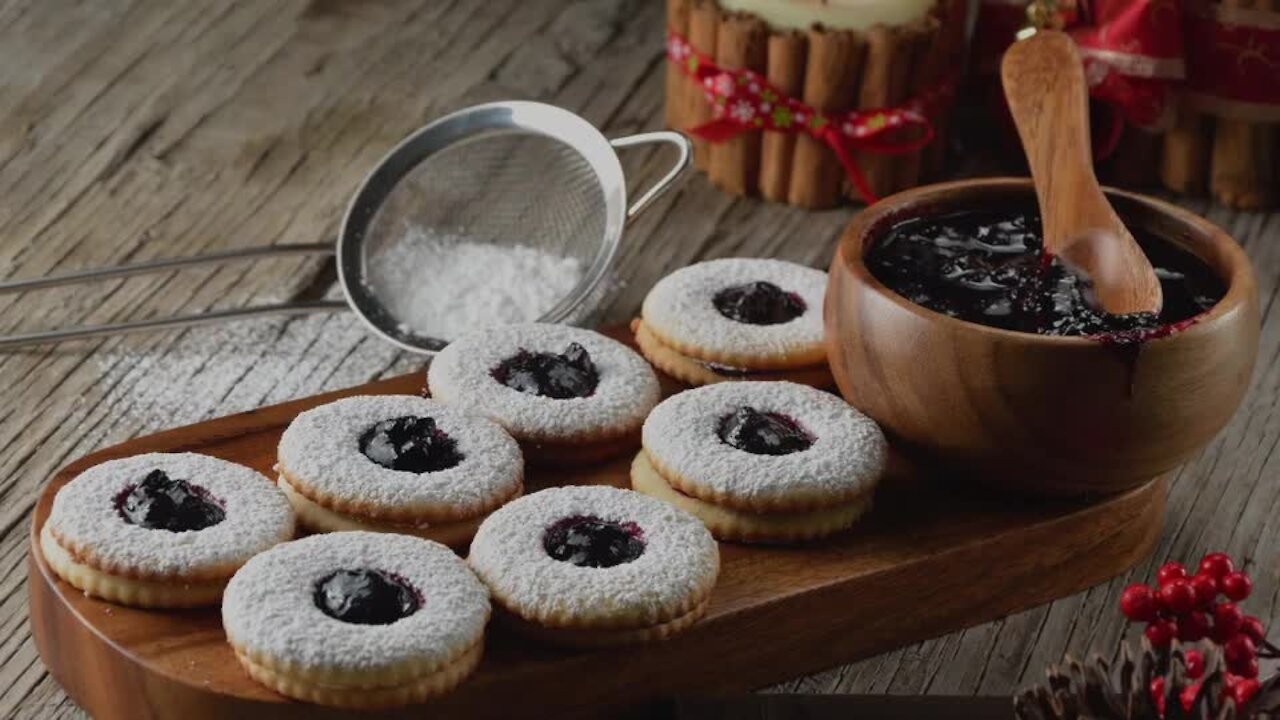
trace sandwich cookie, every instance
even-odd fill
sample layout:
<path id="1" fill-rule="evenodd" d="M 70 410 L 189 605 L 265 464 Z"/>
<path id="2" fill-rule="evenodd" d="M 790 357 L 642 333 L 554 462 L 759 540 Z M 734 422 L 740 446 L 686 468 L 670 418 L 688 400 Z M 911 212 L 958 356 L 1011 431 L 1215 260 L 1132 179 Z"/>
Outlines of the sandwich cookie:
<path id="1" fill-rule="evenodd" d="M 120 604 L 152 608 L 184 608 L 217 604 L 230 577 L 251 557 L 294 536 L 294 514 L 283 494 L 265 477 L 249 468 L 205 455 L 153 453 L 104 462 L 82 473 L 57 491 L 50 514 L 40 533 L 41 551 L 53 572 L 85 594 Z"/>
<path id="2" fill-rule="evenodd" d="M 255 680 L 290 698 L 326 705 L 362 709 L 390 707 L 420 702 L 453 689 L 474 671 L 482 656 L 484 631 L 491 610 L 487 591 L 462 560 L 442 544 L 411 536 L 368 532 L 340 532 L 313 536 L 279 546 L 252 559 L 230 581 L 222 605 L 222 625 L 239 661 Z"/>
<path id="3" fill-rule="evenodd" d="M 522 492 L 523 462 L 518 443 L 496 423 L 422 397 L 399 395 L 349 397 L 300 413 L 283 433 L 278 450 L 278 482 L 305 528 L 314 532 L 364 530 L 415 535 L 455 546 L 465 546 L 483 517 Z"/>
<path id="4" fill-rule="evenodd" d="M 530 462 L 581 464 L 625 453 L 639 445 L 639 431 L 646 415 L 660 400 L 660 389 L 656 375 L 644 359 L 623 344 L 590 330 L 537 323 L 503 326 L 468 335 L 449 345 L 434 358 L 427 375 L 430 394 L 437 400 L 491 418 L 509 431 L 522 445 Z"/>
<path id="5" fill-rule="evenodd" d="M 718 546 L 705 527 L 695 517 L 672 506 L 634 492 L 606 486 L 575 486 L 549 489 L 528 495 L 495 512 L 482 524 L 471 547 L 469 563 L 489 587 L 503 622 L 518 633 L 547 643 L 575 647 L 603 647 L 650 642 L 669 637 L 688 628 L 704 614 L 719 571 Z"/>
<path id="6" fill-rule="evenodd" d="M 688 384 L 699 385 L 738 380 L 786 380 L 824 388 L 833 384 L 825 352 L 822 306 L 827 284 L 827 273 L 780 260 L 735 258 L 706 261 L 677 270 L 656 283 L 643 302 L 641 317 L 631 325 L 642 354 L 659 370 Z"/>
<path id="7" fill-rule="evenodd" d="M 871 506 L 872 493 L 887 462 L 887 442 L 878 425 L 836 396 L 802 385 L 784 382 L 744 382 L 712 385 L 677 394 L 660 404 L 647 419 L 643 431 L 643 449 L 632 465 L 631 480 L 634 489 L 672 504 L 700 518 L 717 538 L 730 541 L 773 543 L 796 542 L 829 535 L 852 526 Z"/>

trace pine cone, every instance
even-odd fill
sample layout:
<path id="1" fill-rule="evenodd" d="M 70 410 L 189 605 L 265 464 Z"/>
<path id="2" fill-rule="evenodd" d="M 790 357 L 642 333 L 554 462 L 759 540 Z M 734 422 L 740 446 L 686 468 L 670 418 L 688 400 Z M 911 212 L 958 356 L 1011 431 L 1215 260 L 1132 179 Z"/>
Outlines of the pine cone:
<path id="1" fill-rule="evenodd" d="M 1014 698 L 1015 716 L 1021 720 L 1234 720 L 1238 718 L 1263 718 L 1280 708 L 1280 682 L 1275 678 L 1267 682 L 1247 707 L 1244 715 L 1237 714 L 1234 702 L 1223 698 L 1224 672 L 1216 648 L 1205 652 L 1206 667 L 1202 685 L 1190 710 L 1184 709 L 1181 700 L 1183 690 L 1194 683 L 1187 678 L 1184 653 L 1176 644 L 1171 651 L 1158 652 L 1143 638 L 1141 653 L 1134 659 L 1127 644 L 1122 645 L 1120 660 L 1113 669 L 1105 659 L 1095 654 L 1089 663 L 1083 664 L 1071 658 L 1047 670 L 1047 682 L 1024 691 Z M 1152 680 L 1158 677 L 1165 678 L 1164 716 L 1159 713 L 1151 692 Z"/>

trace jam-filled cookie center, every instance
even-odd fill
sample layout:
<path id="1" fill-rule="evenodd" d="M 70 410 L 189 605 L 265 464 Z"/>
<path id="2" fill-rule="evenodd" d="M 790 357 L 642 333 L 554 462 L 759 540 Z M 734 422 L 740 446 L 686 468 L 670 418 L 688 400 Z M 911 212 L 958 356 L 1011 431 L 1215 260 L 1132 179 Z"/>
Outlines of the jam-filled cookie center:
<path id="1" fill-rule="evenodd" d="M 490 372 L 492 377 L 501 384 L 523 393 L 555 399 L 586 398 L 594 394 L 599 381 L 598 371 L 587 350 L 579 343 L 570 343 L 563 353 L 532 352 L 522 349 L 515 355 L 505 360 Z"/>
<path id="2" fill-rule="evenodd" d="M 314 601 L 317 607 L 328 616 L 346 623 L 369 625 L 388 625 L 413 614 L 421 608 L 423 601 L 419 592 L 404 579 L 395 574 L 375 569 L 362 568 L 339 570 L 321 579 L 315 586 Z"/>
<path id="3" fill-rule="evenodd" d="M 729 319 L 743 323 L 757 325 L 772 325 L 786 323 L 802 315 L 806 310 L 806 304 L 796 293 L 786 291 L 774 284 L 766 281 L 757 281 L 722 289 L 713 298 L 713 303 L 719 313 Z"/>
<path id="4" fill-rule="evenodd" d="M 634 523 L 620 523 L 589 516 L 575 516 L 558 521 L 547 529 L 543 538 L 544 550 L 554 559 L 581 567 L 606 568 L 632 562 L 641 556 L 646 548 L 642 529 Z"/>
<path id="5" fill-rule="evenodd" d="M 456 441 L 438 427 L 432 418 L 412 416 L 406 416 L 379 422 L 364 433 L 359 442 L 361 453 L 375 463 L 388 469 L 422 474 L 448 469 L 459 464 L 464 456 L 458 451 Z"/>
<path id="6" fill-rule="evenodd" d="M 127 523 L 150 529 L 174 532 L 197 531 L 219 524 L 226 518 L 223 505 L 206 490 L 185 480 L 170 478 L 163 470 L 152 470 L 140 483 L 129 486 L 117 496 L 115 503 L 118 513 Z"/>
<path id="7" fill-rule="evenodd" d="M 748 406 L 744 406 L 721 419 L 717 433 L 723 442 L 735 448 L 754 454 L 781 456 L 803 451 L 814 445 L 814 437 L 793 418 L 779 413 L 762 412 Z"/>

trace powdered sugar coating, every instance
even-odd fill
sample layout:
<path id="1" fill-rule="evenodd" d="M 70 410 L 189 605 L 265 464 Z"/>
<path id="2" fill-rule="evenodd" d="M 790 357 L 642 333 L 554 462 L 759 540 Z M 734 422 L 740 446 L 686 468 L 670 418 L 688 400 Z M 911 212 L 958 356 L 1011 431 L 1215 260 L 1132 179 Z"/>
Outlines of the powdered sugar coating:
<path id="1" fill-rule="evenodd" d="M 782 357 L 799 352 L 808 352 L 824 343 L 822 308 L 827 285 L 827 273 L 797 264 L 773 259 L 728 258 L 706 261 L 676 270 L 656 283 L 644 300 L 641 313 L 644 320 L 657 334 L 680 346 L 705 349 L 709 354 L 748 357 Z M 802 314 L 788 322 L 771 325 L 757 325 L 739 322 L 722 315 L 713 304 L 714 296 L 724 289 L 757 281 L 766 281 L 797 295 L 804 301 L 806 308 Z"/>
<path id="2" fill-rule="evenodd" d="M 432 400 L 410 395 L 352 396 L 300 413 L 283 433 L 278 450 L 281 471 L 318 494 L 356 503 L 377 513 L 403 512 L 406 507 L 448 508 L 462 518 L 478 514 L 520 489 L 523 473 L 522 454 L 516 441 L 498 424 Z M 406 416 L 429 417 L 436 421 L 437 428 L 453 439 L 463 458 L 457 465 L 440 471 L 418 473 L 389 469 L 372 461 L 361 452 L 359 443 L 362 435 L 379 422 Z"/>
<path id="3" fill-rule="evenodd" d="M 428 371 L 428 384 L 433 398 L 491 418 L 522 440 L 565 441 L 623 434 L 637 428 L 661 396 L 657 377 L 647 362 L 625 345 L 593 331 L 561 325 L 532 323 L 502 327 L 473 333 L 450 344 L 435 357 Z M 490 371 L 522 350 L 537 353 L 563 353 L 571 342 L 584 346 L 597 370 L 600 379 L 593 395 L 581 398 L 556 399 L 523 393 L 494 380 Z"/>
<path id="4" fill-rule="evenodd" d="M 445 664 L 480 640 L 491 610 L 486 589 L 461 559 L 440 543 L 404 535 L 368 532 L 338 532 L 312 536 L 278 546 L 253 558 L 236 573 L 227 586 L 222 603 L 223 623 L 229 642 L 252 655 L 266 656 L 279 663 L 297 663 L 306 668 L 368 672 L 409 662 L 425 665 Z M 346 623 L 323 613 L 313 600 L 317 583 L 335 571 L 375 569 L 399 576 L 422 594 L 422 606 L 414 613 L 384 626 Z"/>
<path id="5" fill-rule="evenodd" d="M 192 453 L 149 453 L 106 462 L 86 470 L 58 491 L 47 522 L 58 543 L 108 573 L 160 578 L 221 574 L 225 577 L 252 556 L 293 536 L 295 516 L 285 496 L 271 481 L 253 469 L 213 457 Z M 207 491 L 225 510 L 224 520 L 202 530 L 175 532 L 127 523 L 117 508 L 116 499 L 132 485 L 137 485 L 153 470 L 161 470 L 172 479 L 186 481 Z"/>
<path id="6" fill-rule="evenodd" d="M 714 584 L 719 568 L 718 546 L 700 520 L 682 510 L 639 493 L 607 486 L 571 486 L 543 490 L 511 502 L 485 520 L 472 543 L 469 562 L 495 595 L 514 612 L 534 621 L 565 620 L 564 624 L 596 623 L 614 618 L 637 619 L 642 625 L 690 609 L 690 603 L 701 598 Z M 582 515 L 619 523 L 636 523 L 643 533 L 644 551 L 636 560 L 610 567 L 583 567 L 553 559 L 543 546 L 544 533 L 557 521 Z"/>
<path id="7" fill-rule="evenodd" d="M 702 496 L 736 499 L 746 504 L 788 504 L 798 495 L 815 499 L 841 500 L 874 488 L 887 460 L 887 441 L 877 424 L 837 396 L 807 386 L 788 382 L 741 382 L 716 384 L 683 392 L 665 400 L 650 414 L 642 430 L 643 447 L 665 476 L 674 476 Z M 723 442 L 718 433 L 722 419 L 744 406 L 791 417 L 813 436 L 814 443 L 805 450 L 785 455 L 752 454 Z"/>

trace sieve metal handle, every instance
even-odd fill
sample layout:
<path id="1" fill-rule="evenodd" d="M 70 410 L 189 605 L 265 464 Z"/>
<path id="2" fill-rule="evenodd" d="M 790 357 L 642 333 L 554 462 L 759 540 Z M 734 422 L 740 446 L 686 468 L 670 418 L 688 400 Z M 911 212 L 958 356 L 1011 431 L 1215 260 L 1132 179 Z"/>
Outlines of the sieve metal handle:
<path id="1" fill-rule="evenodd" d="M 349 308 L 344 301 L 306 301 L 218 311 L 200 314 L 99 325 L 76 327 L 27 334 L 0 336 L 0 350 L 29 345 L 166 328 L 197 326 L 230 320 L 269 315 L 292 315 L 339 311 Z M 228 262 L 291 255 L 333 254 L 335 248 L 331 243 L 266 246 L 212 253 L 183 258 L 170 258 L 23 280 L 0 283 L 0 294 L 21 292 Z"/>
<path id="2" fill-rule="evenodd" d="M 336 312 L 350 309 L 344 300 L 325 300 L 268 305 L 209 312 L 200 314 L 109 324 L 78 327 L 27 334 L 0 336 L 0 351 L 24 346 L 169 328 L 199 326 L 233 320 L 272 315 L 301 315 L 322 312 Z"/>
<path id="3" fill-rule="evenodd" d="M 692 153 L 692 145 L 688 137 L 682 133 L 673 131 L 656 131 L 627 136 L 610 140 L 610 145 L 617 149 L 649 144 L 662 143 L 674 146 L 678 153 L 676 160 L 670 170 L 652 186 L 638 197 L 628 208 L 626 215 L 628 220 L 632 219 L 673 186 L 675 182 L 689 167 Z"/>
<path id="4" fill-rule="evenodd" d="M 0 283 L 0 294 L 19 292 L 112 279 L 205 265 L 275 256 L 318 254 L 333 254 L 336 248 L 330 243 L 317 244 L 299 244 L 264 246 L 211 253 L 181 258 L 168 258 L 112 267 L 98 268 L 30 279 Z"/>

